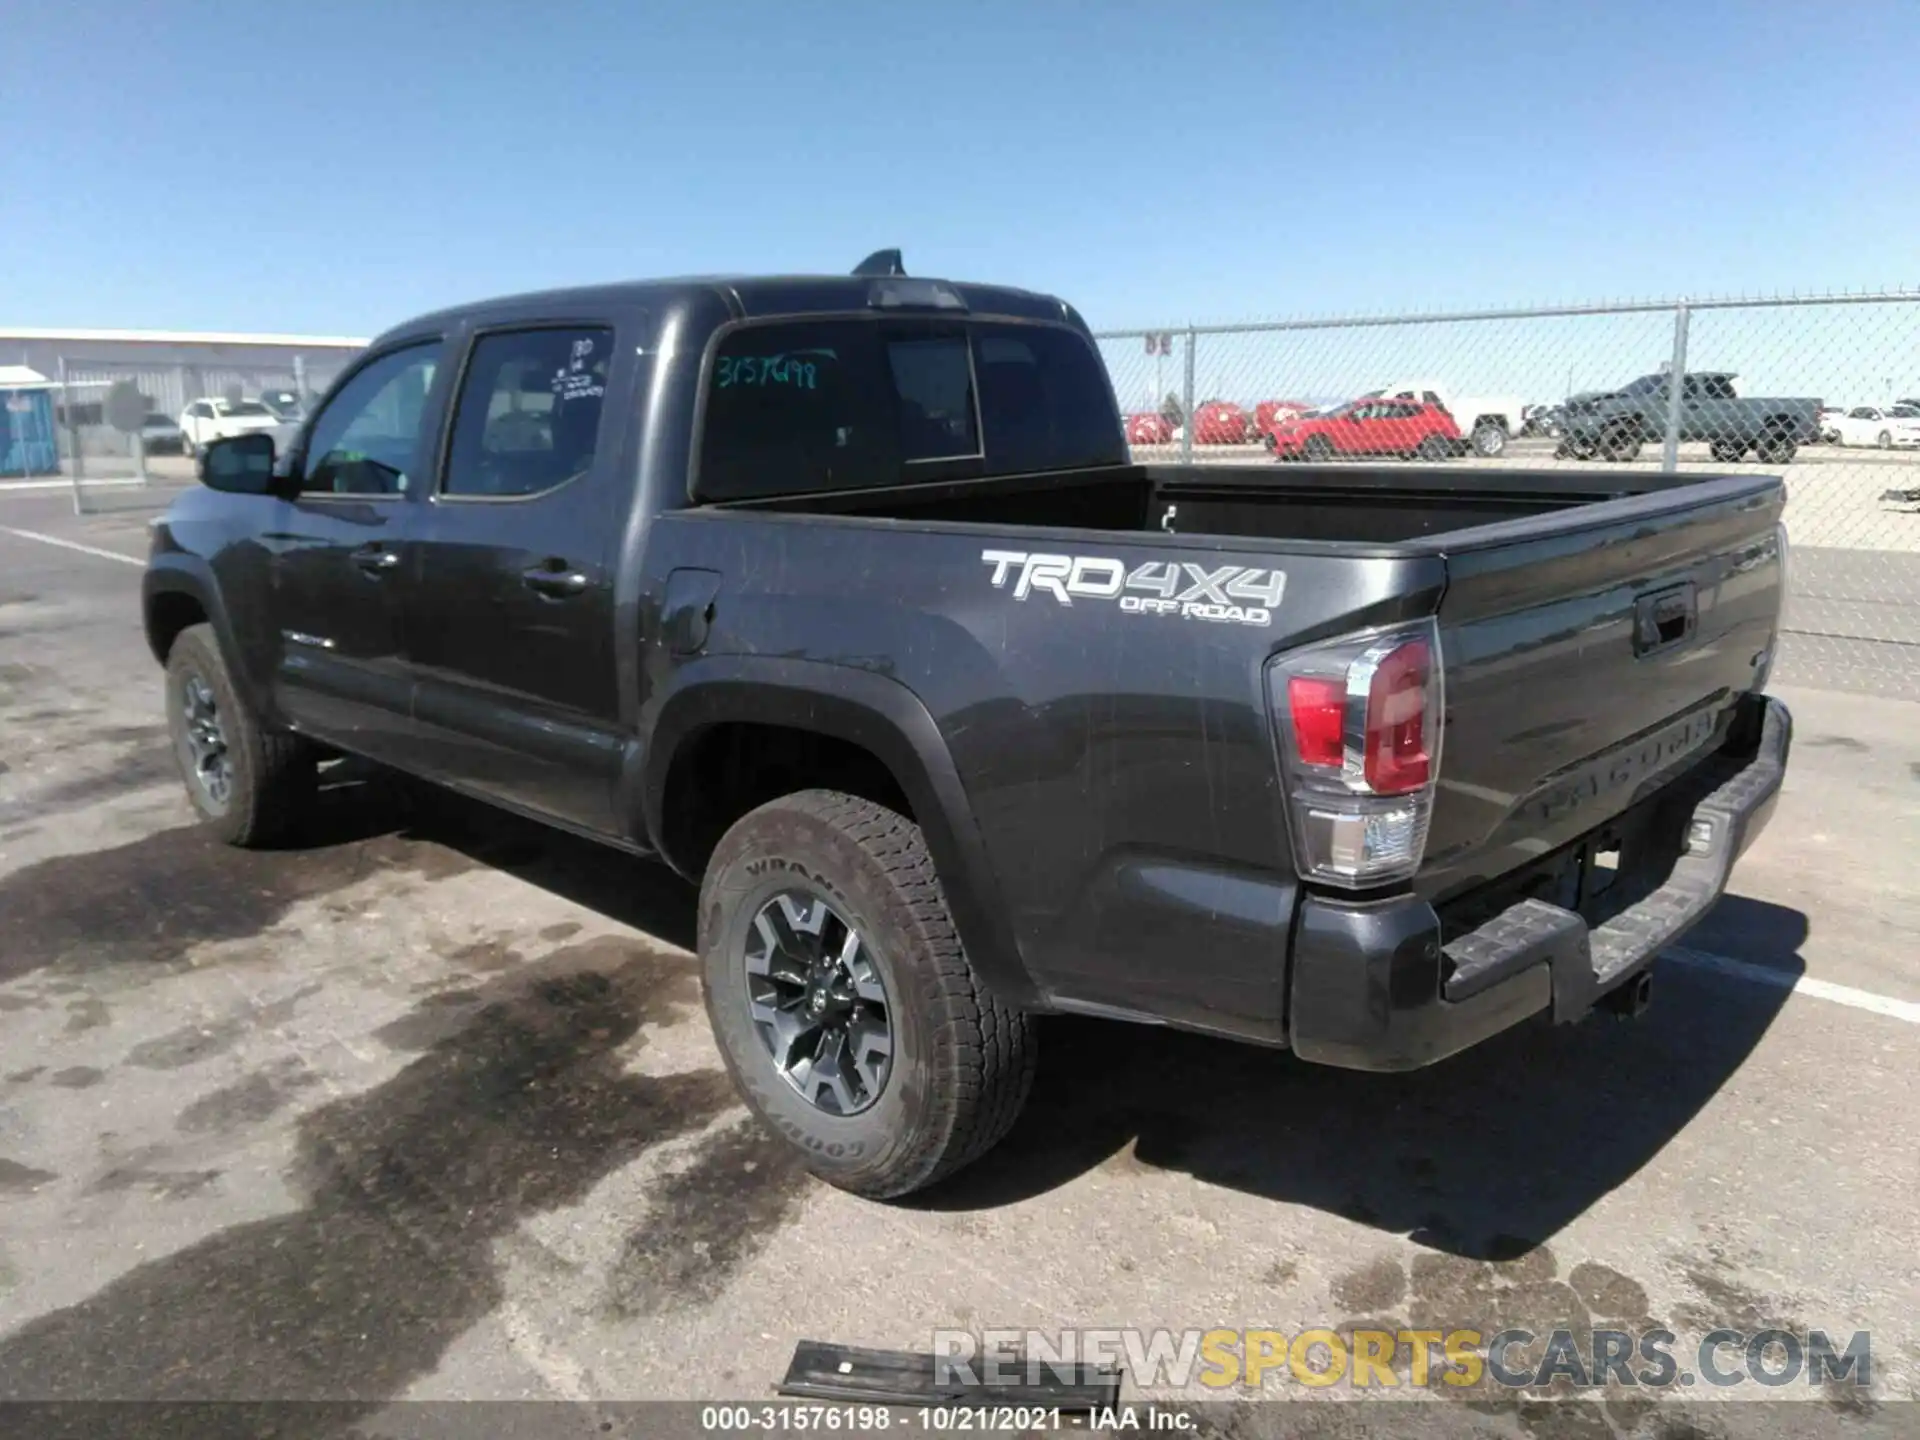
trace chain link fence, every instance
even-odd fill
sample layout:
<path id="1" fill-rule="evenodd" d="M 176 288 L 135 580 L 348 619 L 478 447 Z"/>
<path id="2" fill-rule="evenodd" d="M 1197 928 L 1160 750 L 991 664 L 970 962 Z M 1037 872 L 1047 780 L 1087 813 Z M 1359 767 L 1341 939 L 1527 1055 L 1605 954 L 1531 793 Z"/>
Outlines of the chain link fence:
<path id="1" fill-rule="evenodd" d="M 1465 487 L 1493 469 L 1599 466 L 1708 473 L 1764 470 L 1786 478 L 1791 562 L 1780 680 L 1920 700 L 1920 291 L 1857 296 L 1632 303 L 1100 332 L 1098 337 L 1138 460 L 1199 463 L 1376 462 L 1395 457 L 1447 466 Z"/>
<path id="2" fill-rule="evenodd" d="M 241 414 L 263 424 L 298 424 L 352 357 L 331 352 L 323 356 L 294 356 L 289 364 L 150 363 L 92 358 L 82 354 L 60 356 L 51 394 L 57 477 L 71 484 L 78 509 L 100 509 L 114 490 L 154 483 L 184 483 L 192 478 L 194 438 L 210 438 L 218 432 L 215 412 Z M 109 419 L 108 396 L 121 384 L 132 384 L 146 404 L 145 424 L 137 434 L 116 428 Z"/>

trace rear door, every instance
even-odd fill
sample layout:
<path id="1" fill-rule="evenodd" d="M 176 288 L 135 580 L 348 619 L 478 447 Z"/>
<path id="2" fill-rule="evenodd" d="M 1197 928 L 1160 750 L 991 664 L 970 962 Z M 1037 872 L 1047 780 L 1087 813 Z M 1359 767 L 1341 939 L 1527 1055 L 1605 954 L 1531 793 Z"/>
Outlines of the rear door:
<path id="1" fill-rule="evenodd" d="M 613 641 L 613 582 L 620 532 L 633 490 L 632 455 L 623 445 L 630 406 L 607 404 L 609 394 L 632 395 L 638 319 L 607 315 L 479 330 L 471 340 L 459 380 L 443 466 L 419 520 L 417 559 L 406 580 L 405 652 L 414 680 L 419 749 L 414 768 L 483 795 L 591 830 L 610 831 L 622 740 Z"/>
<path id="2" fill-rule="evenodd" d="M 407 553 L 408 525 L 429 461 L 446 387 L 441 364 L 443 341 L 431 338 L 404 343 L 368 357 L 333 395 L 306 432 L 298 495 L 278 504 L 270 533 L 263 538 L 271 559 L 273 623 L 279 644 L 272 688 L 281 712 L 301 728 L 362 755 L 393 762 L 403 757 L 409 725 L 410 682 L 399 654 L 398 587 Z"/>
<path id="3" fill-rule="evenodd" d="M 1463 532 L 1447 540 L 1448 587 L 1439 612 L 1446 703 L 1438 788 L 1420 887 L 1436 899 L 1502 873 L 1605 824 L 1673 774 L 1705 757 L 1722 737 L 1737 699 L 1762 679 L 1770 662 L 1781 601 L 1784 538 L 1778 524 L 1785 497 L 1777 481 L 1741 478 L 1678 485 L 1666 491 Z"/>

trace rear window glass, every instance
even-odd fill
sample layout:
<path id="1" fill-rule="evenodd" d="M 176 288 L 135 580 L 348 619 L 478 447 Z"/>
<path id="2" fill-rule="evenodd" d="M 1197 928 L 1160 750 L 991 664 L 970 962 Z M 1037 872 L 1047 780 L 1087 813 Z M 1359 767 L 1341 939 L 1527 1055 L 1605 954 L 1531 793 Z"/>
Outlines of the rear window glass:
<path id="1" fill-rule="evenodd" d="M 709 371 L 697 490 L 701 499 L 728 500 L 1125 462 L 1127 456 L 1104 366 L 1090 345 L 1075 332 L 1060 327 L 888 319 L 799 321 L 743 327 L 724 337 Z"/>

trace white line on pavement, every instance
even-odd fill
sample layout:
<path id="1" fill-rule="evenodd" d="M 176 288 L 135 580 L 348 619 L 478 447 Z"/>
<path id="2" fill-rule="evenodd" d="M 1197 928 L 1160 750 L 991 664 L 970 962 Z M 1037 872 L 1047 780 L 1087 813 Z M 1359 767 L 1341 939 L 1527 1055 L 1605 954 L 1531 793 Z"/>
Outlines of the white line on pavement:
<path id="1" fill-rule="evenodd" d="M 97 557 L 143 567 L 146 562 L 140 558 L 32 531 L 0 526 L 0 532 L 18 538 L 35 541 Z"/>
<path id="2" fill-rule="evenodd" d="M 6 481 L 0 483 L 0 494 L 15 492 L 36 492 L 52 490 L 68 490 L 74 487 L 72 479 L 59 479 Z M 109 488 L 139 488 L 148 484 L 137 477 L 110 477 L 98 479 L 84 479 L 79 483 L 86 489 Z"/>
<path id="3" fill-rule="evenodd" d="M 1682 964 L 1711 971 L 1731 978 L 1762 984 L 1913 1024 L 1920 1024 L 1920 1003 L 1898 999 L 1776 968 L 1677 946 L 1664 952 L 1665 956 Z"/>

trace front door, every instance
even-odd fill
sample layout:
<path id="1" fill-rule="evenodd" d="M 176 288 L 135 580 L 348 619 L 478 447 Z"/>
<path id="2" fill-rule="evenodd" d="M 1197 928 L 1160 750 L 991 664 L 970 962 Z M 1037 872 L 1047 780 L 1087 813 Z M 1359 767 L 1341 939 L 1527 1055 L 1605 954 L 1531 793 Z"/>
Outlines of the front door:
<path id="1" fill-rule="evenodd" d="M 399 758 L 408 729 L 411 684 L 400 654 L 397 586 L 406 551 L 416 476 L 426 468 L 441 341 L 434 340 L 387 351 L 359 368 L 315 418 L 298 461 L 299 493 L 279 505 L 270 536 L 273 620 L 278 646 L 273 689 L 279 710 L 297 728 L 354 753 L 388 761 Z"/>
<path id="2" fill-rule="evenodd" d="M 613 635 L 613 581 L 621 526 L 633 488 L 618 454 L 628 406 L 606 406 L 607 394 L 632 394 L 634 360 L 616 357 L 616 325 L 611 322 L 496 329 L 476 336 L 461 381 L 439 486 L 421 509 L 417 565 L 407 579 L 405 650 L 414 679 L 420 768 L 436 778 L 593 831 L 615 832 L 613 798 L 623 752 Z M 618 349 L 627 358 L 636 348 L 630 340 Z"/>

